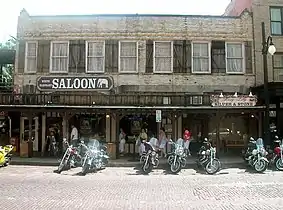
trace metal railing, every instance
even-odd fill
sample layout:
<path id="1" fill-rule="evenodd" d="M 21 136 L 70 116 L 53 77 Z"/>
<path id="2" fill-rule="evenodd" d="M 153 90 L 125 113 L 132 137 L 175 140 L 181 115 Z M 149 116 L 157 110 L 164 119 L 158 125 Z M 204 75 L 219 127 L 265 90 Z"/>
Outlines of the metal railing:
<path id="1" fill-rule="evenodd" d="M 101 106 L 210 106 L 211 104 L 209 95 L 199 95 L 177 94 L 154 94 L 142 93 L 110 95 L 96 94 L 73 94 L 69 93 L 35 94 L 22 94 L 4 93 L 0 93 L 0 104 L 5 105 L 15 104 L 24 105 L 57 105 L 74 106 L 78 105 L 83 106 L 90 106 L 94 105 Z"/>

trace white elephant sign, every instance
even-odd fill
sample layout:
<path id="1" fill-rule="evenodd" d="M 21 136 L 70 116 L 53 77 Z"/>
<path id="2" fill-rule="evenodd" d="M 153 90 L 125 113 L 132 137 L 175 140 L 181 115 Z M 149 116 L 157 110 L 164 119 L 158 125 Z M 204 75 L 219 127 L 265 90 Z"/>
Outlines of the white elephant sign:
<path id="1" fill-rule="evenodd" d="M 42 76 L 37 79 L 37 88 L 41 91 L 45 91 L 47 92 L 59 90 L 62 91 L 76 91 L 89 90 L 87 91 L 94 90 L 108 90 L 112 89 L 113 85 L 113 79 L 112 77 L 104 76 L 80 77 L 62 76 Z"/>

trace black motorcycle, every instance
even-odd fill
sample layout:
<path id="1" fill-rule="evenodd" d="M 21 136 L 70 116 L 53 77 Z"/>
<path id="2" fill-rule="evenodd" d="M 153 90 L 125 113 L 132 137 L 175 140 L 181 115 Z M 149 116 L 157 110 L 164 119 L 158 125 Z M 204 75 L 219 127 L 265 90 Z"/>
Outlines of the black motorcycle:
<path id="1" fill-rule="evenodd" d="M 221 169 L 221 163 L 219 159 L 217 158 L 216 157 L 216 148 L 212 146 L 210 142 L 205 138 L 203 145 L 200 149 L 198 153 L 197 166 L 201 166 L 208 174 L 214 174 L 220 171 Z"/>
<path id="2" fill-rule="evenodd" d="M 145 150 L 141 156 L 140 161 L 142 164 L 142 165 L 141 169 L 144 174 L 146 174 L 150 173 L 153 169 L 154 167 L 158 167 L 159 163 L 159 161 L 158 154 L 149 142 L 145 142 L 145 141 L 141 143 L 143 143 L 145 147 Z"/>

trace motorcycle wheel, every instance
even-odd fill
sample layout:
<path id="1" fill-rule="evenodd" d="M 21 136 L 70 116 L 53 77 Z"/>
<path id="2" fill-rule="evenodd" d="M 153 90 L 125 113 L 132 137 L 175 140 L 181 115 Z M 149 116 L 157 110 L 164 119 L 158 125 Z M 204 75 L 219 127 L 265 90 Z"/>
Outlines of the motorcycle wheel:
<path id="1" fill-rule="evenodd" d="M 86 175 L 88 173 L 90 166 L 89 164 L 86 164 L 82 166 L 82 173 L 81 171 L 82 175 Z"/>
<path id="2" fill-rule="evenodd" d="M 282 171 L 283 171 L 283 161 L 280 157 L 276 159 L 275 162 L 275 166 L 277 170 Z"/>
<path id="3" fill-rule="evenodd" d="M 159 159 L 155 159 L 154 162 L 154 168 L 157 168 L 159 164 Z"/>
<path id="4" fill-rule="evenodd" d="M 172 155 L 170 155 L 167 160 L 168 164 L 171 165 L 172 165 L 174 160 L 174 156 Z"/>
<path id="5" fill-rule="evenodd" d="M 176 160 L 175 165 L 173 162 L 170 166 L 170 171 L 174 174 L 176 174 L 180 172 L 182 168 L 182 166 L 180 160 Z"/>
<path id="6" fill-rule="evenodd" d="M 5 167 L 9 165 L 10 165 L 11 159 L 12 158 L 8 158 L 4 164 L 3 166 L 5 166 Z"/>
<path id="7" fill-rule="evenodd" d="M 216 173 L 220 170 L 220 166 L 221 167 L 219 163 L 221 162 L 217 159 L 215 159 L 211 161 L 208 161 L 205 167 L 205 172 L 206 170 L 207 174 L 212 175 Z"/>
<path id="8" fill-rule="evenodd" d="M 187 162 L 186 158 L 182 158 L 181 161 L 181 165 L 184 169 L 186 166 L 186 162 Z"/>
<path id="9" fill-rule="evenodd" d="M 146 174 L 150 173 L 152 171 L 153 167 L 153 165 L 149 162 L 151 161 L 146 162 L 145 160 L 143 164 L 142 163 L 142 168 L 141 168 L 143 173 Z"/>
<path id="10" fill-rule="evenodd" d="M 257 160 L 254 165 L 255 166 L 253 166 L 256 172 L 261 173 L 265 171 L 267 169 L 268 165 L 264 160 Z"/>
<path id="11" fill-rule="evenodd" d="M 65 160 L 63 161 L 61 161 L 58 167 L 57 171 L 59 174 L 64 170 L 66 169 L 67 163 L 66 162 L 68 161 Z"/>

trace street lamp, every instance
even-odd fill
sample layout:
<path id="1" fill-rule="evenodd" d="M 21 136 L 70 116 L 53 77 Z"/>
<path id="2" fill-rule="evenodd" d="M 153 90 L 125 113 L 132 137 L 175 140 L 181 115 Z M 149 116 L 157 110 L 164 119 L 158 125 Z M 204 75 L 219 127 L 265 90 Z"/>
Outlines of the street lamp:
<path id="1" fill-rule="evenodd" d="M 266 142 L 270 143 L 269 126 L 270 117 L 269 119 L 270 106 L 270 102 L 268 84 L 268 73 L 267 58 L 267 54 L 270 53 L 273 57 L 274 53 L 275 55 L 276 49 L 272 41 L 272 37 L 270 35 L 266 40 L 265 27 L 265 23 L 263 22 L 261 23 L 262 31 L 262 47 L 263 63 L 264 83 L 264 99 L 266 107 L 265 109 L 264 118 L 264 134 L 265 132 L 264 138 Z"/>

